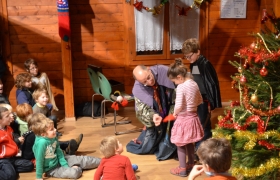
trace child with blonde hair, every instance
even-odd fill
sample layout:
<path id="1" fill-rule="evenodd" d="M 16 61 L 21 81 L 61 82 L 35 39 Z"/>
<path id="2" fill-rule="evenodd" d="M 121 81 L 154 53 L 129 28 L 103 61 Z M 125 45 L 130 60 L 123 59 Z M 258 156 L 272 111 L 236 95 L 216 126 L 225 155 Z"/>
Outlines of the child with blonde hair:
<path id="1" fill-rule="evenodd" d="M 179 162 L 179 166 L 170 170 L 171 174 L 179 176 L 186 177 L 191 170 L 194 165 L 194 143 L 202 139 L 204 134 L 203 129 L 198 117 L 197 112 L 197 108 L 202 102 L 202 97 L 199 90 L 197 83 L 189 77 L 187 69 L 183 63 L 181 59 L 175 59 L 175 63 L 171 64 L 167 72 L 168 78 L 177 85 L 175 106 L 173 115 L 176 119 L 172 128 L 171 133 L 171 142 L 177 146 L 177 151 Z M 186 162 L 186 154 L 188 158 L 188 162 Z"/>
<path id="2" fill-rule="evenodd" d="M 35 142 L 33 146 L 33 151 L 35 156 L 36 162 L 36 179 L 43 179 L 43 172 L 48 177 L 53 177 L 67 179 L 76 179 L 80 178 L 82 174 L 82 170 L 87 169 L 92 169 L 97 167 L 100 163 L 100 159 L 98 158 L 87 156 L 77 156 L 73 155 L 64 157 L 64 155 L 58 144 L 56 133 L 56 129 L 54 128 L 53 121 L 47 118 L 43 117 L 38 117 L 35 121 L 36 123 L 31 126 L 33 131 L 36 136 Z"/>
<path id="3" fill-rule="evenodd" d="M 102 177 L 102 180 L 136 180 L 136 177 L 133 170 L 132 165 L 128 157 L 121 155 L 123 151 L 123 147 L 121 143 L 114 136 L 110 136 L 105 138 L 101 141 L 100 148 L 101 153 L 104 155 L 98 168 L 95 173 L 94 178 L 94 180 L 100 180 Z"/>
<path id="4" fill-rule="evenodd" d="M 36 103 L 33 107 L 33 112 L 36 113 L 41 113 L 43 114 L 50 119 L 54 121 L 54 126 L 57 130 L 57 117 L 55 115 L 51 115 L 51 111 L 47 105 L 49 101 L 49 96 L 47 90 L 43 88 L 39 88 L 41 89 L 36 89 L 33 93 L 33 99 L 34 99 Z M 57 132 L 57 135 L 61 136 L 62 134 L 59 132 Z"/>
<path id="5" fill-rule="evenodd" d="M 28 131 L 23 134 L 25 140 L 22 146 L 22 157 L 26 159 L 31 160 L 34 162 L 35 162 L 35 157 L 33 152 L 32 149 L 33 146 L 35 141 L 35 135 L 33 131 L 32 132 L 32 127 L 38 122 L 40 122 L 40 120 L 45 118 L 47 117 L 43 114 L 39 113 L 35 113 L 25 119 L 27 119 L 28 127 Z M 62 150 L 66 152 L 64 153 L 71 155 L 75 155 L 75 154 L 78 149 L 83 137 L 83 134 L 81 134 L 77 137 L 77 141 L 76 139 L 71 139 L 68 141 L 59 141 L 59 145 Z"/>

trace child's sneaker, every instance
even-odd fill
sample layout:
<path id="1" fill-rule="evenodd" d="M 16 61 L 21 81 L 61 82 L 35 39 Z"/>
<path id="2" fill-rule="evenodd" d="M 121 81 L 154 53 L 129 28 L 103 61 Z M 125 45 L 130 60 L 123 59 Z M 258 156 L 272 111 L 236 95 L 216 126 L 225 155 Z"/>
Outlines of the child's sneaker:
<path id="1" fill-rule="evenodd" d="M 135 164 L 132 164 L 132 167 L 135 172 L 138 168 L 139 167 Z"/>
<path id="2" fill-rule="evenodd" d="M 186 168 L 177 167 L 170 170 L 170 172 L 171 174 L 183 177 L 187 177 L 188 173 L 187 175 L 187 171 Z"/>

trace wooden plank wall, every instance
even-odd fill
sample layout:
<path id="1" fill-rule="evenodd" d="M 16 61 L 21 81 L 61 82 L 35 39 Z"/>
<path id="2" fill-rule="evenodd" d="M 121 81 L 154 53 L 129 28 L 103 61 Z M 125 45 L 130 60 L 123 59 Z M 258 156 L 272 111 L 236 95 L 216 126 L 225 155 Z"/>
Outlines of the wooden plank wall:
<path id="1" fill-rule="evenodd" d="M 208 58 L 214 66 L 217 72 L 220 83 L 221 94 L 223 102 L 231 100 L 239 100 L 239 93 L 231 88 L 231 80 L 230 76 L 235 74 L 237 72 L 236 68 L 235 68 L 228 63 L 228 60 L 240 62 L 240 59 L 234 57 L 235 51 L 236 53 L 241 46 L 248 46 L 256 39 L 249 34 L 260 32 L 261 27 L 260 18 L 261 20 L 262 10 L 265 8 L 269 10 L 273 7 L 273 0 L 260 1 L 256 0 L 247 0 L 247 19 L 220 19 L 220 0 L 213 0 L 209 5 L 209 11 L 208 20 L 209 24 L 208 35 L 208 47 L 206 53 Z M 241 64 L 244 65 L 244 60 L 242 60 Z"/>
<path id="2" fill-rule="evenodd" d="M 124 0 L 69 0 L 71 25 L 72 33 L 72 54 L 74 97 L 75 103 L 90 101 L 93 91 L 86 70 L 87 64 L 95 64 L 103 67 L 103 72 L 108 78 L 124 82 L 127 93 L 131 93 L 133 83 L 132 74 L 132 66 L 126 67 L 127 60 L 125 45 L 126 41 L 126 33 L 124 10 Z M 15 88 L 13 88 L 13 78 L 19 73 L 24 71 L 23 67 L 23 63 L 27 58 L 32 57 L 38 61 L 40 70 L 45 72 L 49 75 L 50 79 L 57 103 L 60 109 L 64 109 L 61 54 L 60 40 L 57 30 L 57 15 L 56 0 L 0 0 L 7 2 L 8 21 L 8 36 L 11 47 L 5 47 L 5 52 L 8 52 L 6 58 L 9 62 L 11 67 L 5 83 L 5 90 L 9 95 L 12 105 L 16 105 L 15 96 Z M 272 5 L 274 0 L 259 1 L 261 0 L 248 0 L 247 13 L 247 19 L 219 19 L 220 4 L 220 0 L 212 0 L 209 6 L 208 12 L 205 16 L 208 23 L 208 28 L 206 34 L 207 41 L 203 42 L 207 47 L 203 54 L 205 54 L 215 67 L 219 78 L 222 94 L 222 100 L 225 101 L 238 99 L 239 95 L 236 91 L 231 89 L 231 80 L 230 75 L 236 72 L 235 68 L 228 64 L 228 60 L 239 60 L 234 57 L 234 53 L 243 45 L 248 45 L 252 42 L 253 38 L 246 33 L 251 32 L 259 32 L 260 28 L 260 13 L 263 7 L 267 7 Z M 163 62 L 171 62 L 167 60 Z"/>
<path id="3" fill-rule="evenodd" d="M 124 31 L 123 6 L 123 0 L 78 0 L 80 1 L 70 0 L 70 11 L 71 17 L 70 17 L 72 33 L 72 46 L 73 68 L 73 77 L 74 89 L 75 103 L 91 100 L 91 96 L 93 92 L 86 70 L 88 64 L 92 64 L 103 67 L 103 72 L 108 78 L 112 78 L 121 82 L 124 82 L 124 65 L 125 61 L 124 46 Z"/>
<path id="4" fill-rule="evenodd" d="M 10 54 L 6 54 L 6 58 L 12 63 L 12 70 L 5 82 L 5 92 L 9 94 L 9 98 L 13 107 L 16 107 L 16 99 L 15 94 L 16 88 L 13 87 L 15 77 L 18 74 L 25 71 L 23 63 L 27 58 L 34 58 L 38 63 L 40 72 L 46 72 L 49 77 L 58 107 L 64 110 L 64 104 L 63 87 L 62 76 L 61 53 L 60 38 L 58 35 L 56 0 L 50 0 L 46 1 L 42 0 L 23 0 L 19 1 L 15 0 L 7 0 L 7 5 L 9 36 L 4 38 L 9 38 L 10 47 L 5 47 L 5 51 L 10 50 Z"/>

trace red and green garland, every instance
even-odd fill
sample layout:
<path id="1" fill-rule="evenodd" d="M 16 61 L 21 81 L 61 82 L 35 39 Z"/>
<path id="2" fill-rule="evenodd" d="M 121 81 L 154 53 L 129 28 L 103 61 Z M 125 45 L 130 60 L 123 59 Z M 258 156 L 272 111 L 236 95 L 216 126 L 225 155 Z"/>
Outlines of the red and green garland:
<path id="1" fill-rule="evenodd" d="M 137 1 L 133 4 L 135 8 L 139 11 L 142 11 L 142 9 L 146 10 L 148 12 L 152 12 L 153 15 L 157 15 L 161 13 L 161 10 L 164 5 L 168 2 L 170 1 L 168 0 L 161 0 L 161 1 L 160 5 L 156 6 L 153 7 L 155 8 L 151 8 L 143 5 L 143 1 L 139 1 L 135 0 Z M 177 5 L 175 5 L 179 12 L 178 13 L 179 16 L 187 16 L 188 11 L 194 8 L 199 8 L 202 2 L 206 0 L 194 0 L 193 4 L 190 6 L 185 7 L 181 7 Z"/>

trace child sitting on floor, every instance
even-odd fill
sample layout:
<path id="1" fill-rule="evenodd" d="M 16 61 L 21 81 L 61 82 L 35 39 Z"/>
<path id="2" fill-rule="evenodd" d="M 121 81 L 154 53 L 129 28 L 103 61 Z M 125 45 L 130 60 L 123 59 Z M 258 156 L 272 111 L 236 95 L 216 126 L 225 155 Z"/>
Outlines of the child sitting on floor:
<path id="1" fill-rule="evenodd" d="M 3 180 L 15 180 L 19 178 L 19 174 L 17 173 L 24 172 L 28 172 L 33 171 L 34 167 L 32 162 L 21 158 L 17 158 L 16 156 L 18 152 L 18 147 L 16 143 L 14 142 L 12 134 L 13 132 L 12 128 L 9 126 L 11 122 L 11 113 L 8 109 L 4 107 L 0 107 L 0 139 L 0 147 L 1 145 L 0 154 L 0 179 Z"/>
<path id="2" fill-rule="evenodd" d="M 34 99 L 36 103 L 33 107 L 33 112 L 36 113 L 41 113 L 43 114 L 50 119 L 54 121 L 54 126 L 57 130 L 57 117 L 55 115 L 51 115 L 51 111 L 47 106 L 47 105 L 49 101 L 49 97 L 46 89 L 42 88 L 34 91 L 33 95 L 33 99 Z M 63 135 L 59 132 L 57 132 L 57 135 L 59 136 Z"/>
<path id="3" fill-rule="evenodd" d="M 32 107 L 29 104 L 25 103 L 24 103 L 22 104 L 17 105 L 16 110 L 17 117 L 16 120 L 19 125 L 20 136 L 21 135 L 22 137 L 22 134 L 28 131 L 28 127 L 27 120 L 28 115 L 34 114 L 33 113 Z"/>
<path id="4" fill-rule="evenodd" d="M 82 169 L 92 169 L 97 167 L 100 163 L 100 159 L 98 158 L 87 156 L 74 156 L 76 155 L 68 156 L 64 156 L 62 151 L 58 145 L 58 141 L 56 135 L 56 129 L 54 128 L 53 121 L 47 118 L 39 117 L 34 125 L 32 125 L 32 130 L 36 136 L 35 142 L 33 146 L 33 151 L 35 155 L 36 163 L 36 179 L 43 179 L 43 172 L 48 177 L 53 177 L 67 179 L 65 178 L 72 179 L 78 179 L 82 174 Z"/>
<path id="5" fill-rule="evenodd" d="M 28 73 L 21 73 L 16 76 L 15 83 L 16 89 L 17 87 L 16 94 L 17 104 L 20 104 L 27 103 L 32 106 L 36 103 L 35 102 L 32 96 L 32 92 L 33 93 L 31 89 L 32 85 L 31 79 L 31 75 Z"/>
<path id="6" fill-rule="evenodd" d="M 38 120 L 46 118 L 43 114 L 39 113 L 35 113 L 35 114 L 30 115 L 32 116 L 26 115 L 28 116 L 27 120 L 28 124 L 28 130 L 30 130 L 26 132 L 22 135 L 25 137 L 25 140 L 22 146 L 22 156 L 24 159 L 33 160 L 33 163 L 35 158 L 32 148 L 33 147 L 35 140 L 35 135 L 33 131 L 32 130 L 32 126 L 36 125 L 36 124 Z M 75 154 L 78 149 L 81 142 L 83 138 L 83 134 L 80 134 L 76 139 L 72 139 L 68 141 L 59 141 L 59 145 L 62 150 L 65 151 L 66 154 L 71 155 L 75 155 Z"/>
<path id="7" fill-rule="evenodd" d="M 212 138 L 206 140 L 201 143 L 197 151 L 197 154 L 199 158 L 202 165 L 195 165 L 192 170 L 189 176 L 188 180 L 193 180 L 197 177 L 202 174 L 203 170 L 209 177 L 204 179 L 207 180 L 236 180 L 236 178 L 232 176 L 231 175 L 228 171 L 229 170 L 231 166 L 232 154 L 231 146 L 228 140 L 224 139 L 218 139 Z"/>
<path id="8" fill-rule="evenodd" d="M 102 140 L 100 146 L 100 150 L 104 156 L 102 159 L 100 164 L 94 175 L 94 180 L 100 180 L 102 177 L 102 180 L 136 180 L 136 177 L 134 173 L 132 165 L 128 157 L 121 155 L 122 151 L 123 153 L 123 148 L 121 143 L 113 136 L 109 137 L 107 137 Z"/>
<path id="9" fill-rule="evenodd" d="M 10 113 L 10 122 L 11 120 L 10 126 L 13 130 L 13 138 L 18 147 L 20 148 L 21 146 L 24 142 L 24 137 L 22 136 L 20 136 L 19 125 L 16 121 L 16 116 L 11 105 L 9 104 L 0 104 L 0 107 L 4 107 L 7 108 Z"/>

